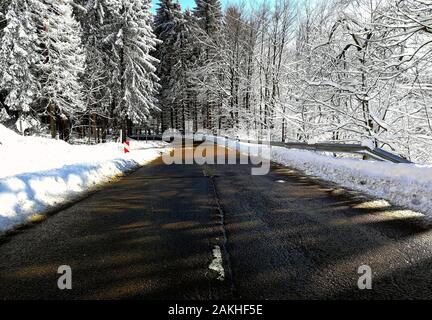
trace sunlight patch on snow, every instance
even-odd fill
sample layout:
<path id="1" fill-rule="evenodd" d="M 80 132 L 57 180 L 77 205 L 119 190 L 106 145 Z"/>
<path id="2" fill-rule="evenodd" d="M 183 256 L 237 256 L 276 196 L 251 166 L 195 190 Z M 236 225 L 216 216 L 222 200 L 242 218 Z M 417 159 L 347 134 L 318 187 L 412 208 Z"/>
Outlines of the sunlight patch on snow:
<path id="1" fill-rule="evenodd" d="M 397 220 L 400 221 L 411 221 L 412 219 L 425 217 L 420 213 L 410 210 L 387 210 L 378 213 L 374 213 L 374 221 L 378 222 L 393 221 Z M 336 226 L 347 225 L 356 225 L 369 224 L 372 218 L 368 215 L 359 215 L 357 216 L 351 216 L 345 219 L 343 218 L 335 219 L 331 220 L 331 224 Z"/>
<path id="2" fill-rule="evenodd" d="M 32 223 L 38 223 L 44 221 L 46 218 L 46 216 L 42 214 L 33 214 L 35 215 L 30 215 L 27 220 Z"/>
<path id="3" fill-rule="evenodd" d="M 395 218 L 406 219 L 419 218 L 424 217 L 424 214 L 421 213 L 416 211 L 410 210 L 390 210 L 388 211 L 384 211 L 384 214 L 386 214 L 390 217 Z"/>
<path id="4" fill-rule="evenodd" d="M 354 206 L 353 207 L 353 208 L 358 209 L 375 209 L 386 208 L 391 207 L 391 205 L 388 201 L 382 200 L 374 200 L 372 201 L 366 201 L 361 203 Z"/>

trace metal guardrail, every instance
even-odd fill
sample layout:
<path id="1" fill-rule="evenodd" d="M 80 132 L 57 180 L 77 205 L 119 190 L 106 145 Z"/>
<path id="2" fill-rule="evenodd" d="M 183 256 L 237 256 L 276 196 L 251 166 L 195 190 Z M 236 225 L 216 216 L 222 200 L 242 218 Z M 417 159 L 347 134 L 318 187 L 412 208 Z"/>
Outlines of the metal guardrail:
<path id="1" fill-rule="evenodd" d="M 291 149 L 307 150 L 317 152 L 343 153 L 352 154 L 358 154 L 366 156 L 366 158 L 370 158 L 381 161 L 387 161 L 395 163 L 402 163 L 409 164 L 413 162 L 380 148 L 376 148 L 372 149 L 367 146 L 364 146 L 360 144 L 324 143 L 309 144 L 297 142 L 288 142 L 286 143 L 282 142 L 258 140 L 251 140 L 235 139 L 225 136 L 224 139 L 246 143 L 257 144 L 264 144 L 272 146 L 284 147 Z M 143 135 L 138 137 L 131 136 L 132 139 L 143 140 L 163 140 L 163 135 Z M 198 134 L 196 140 L 194 135 L 194 140 L 198 142 L 204 142 L 207 138 L 205 134 Z M 188 137 L 183 136 L 184 140 Z M 211 136 L 214 138 L 217 136 Z"/>
<path id="2" fill-rule="evenodd" d="M 154 140 L 155 141 L 161 141 L 163 137 L 161 136 L 163 135 L 152 134 L 154 135 L 147 135 L 143 134 L 141 135 L 128 135 L 129 138 L 140 141 Z"/>
<path id="3" fill-rule="evenodd" d="M 412 163 L 412 162 L 402 157 L 389 152 L 380 148 L 376 148 L 372 149 L 367 146 L 364 146 L 360 144 L 324 143 L 309 144 L 305 143 L 293 142 L 283 143 L 285 142 L 265 141 L 259 141 L 236 139 L 230 139 L 237 141 L 245 143 L 255 143 L 266 144 L 271 146 L 275 146 L 288 148 L 293 149 L 306 150 L 318 152 L 345 153 L 350 154 L 359 154 L 381 161 L 387 161 L 395 163 L 404 163 L 408 164 Z M 229 139 L 231 138 L 225 137 Z"/>

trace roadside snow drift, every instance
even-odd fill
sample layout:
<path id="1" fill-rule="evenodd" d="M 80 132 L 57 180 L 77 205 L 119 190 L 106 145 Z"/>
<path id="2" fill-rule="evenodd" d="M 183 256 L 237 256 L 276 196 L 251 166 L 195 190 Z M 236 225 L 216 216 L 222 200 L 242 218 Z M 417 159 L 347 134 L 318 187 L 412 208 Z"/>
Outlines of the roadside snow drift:
<path id="1" fill-rule="evenodd" d="M 84 192 L 128 171 L 143 165 L 155 159 L 168 150 L 165 143 L 159 142 L 144 142 L 132 141 L 130 153 L 124 155 L 122 144 L 110 143 L 91 146 L 87 145 L 71 145 L 63 141 L 34 137 L 23 137 L 0 125 L 0 232 L 5 231 L 27 220 L 29 216 L 40 213 L 57 205 L 72 200 Z"/>
<path id="2" fill-rule="evenodd" d="M 337 158 L 309 151 L 283 148 L 284 147 L 271 147 L 271 153 L 267 152 L 257 154 L 257 148 L 248 148 L 250 144 L 240 143 L 230 140 L 228 144 L 229 148 L 238 150 L 243 153 L 249 153 L 253 156 L 270 155 L 270 160 L 304 172 L 308 175 L 332 182 L 349 189 L 360 191 L 373 197 L 387 200 L 395 205 L 399 205 L 424 214 L 432 219 L 432 166 L 411 164 L 398 164 L 375 161 L 365 161 L 357 159 L 343 158 Z M 217 144 L 225 145 L 225 138 L 216 138 Z"/>

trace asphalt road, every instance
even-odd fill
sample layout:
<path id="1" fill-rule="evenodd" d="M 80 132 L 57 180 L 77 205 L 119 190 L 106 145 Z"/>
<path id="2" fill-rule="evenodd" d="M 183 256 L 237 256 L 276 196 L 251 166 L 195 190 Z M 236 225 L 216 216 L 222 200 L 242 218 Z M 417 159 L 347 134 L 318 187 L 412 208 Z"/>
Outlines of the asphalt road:
<path id="1" fill-rule="evenodd" d="M 293 170 L 273 164 L 270 175 L 251 176 L 251 165 L 166 165 L 159 159 L 154 162 L 38 224 L 21 230 L 3 240 L 0 245 L 0 299 L 341 299 L 432 298 L 432 226 L 421 217 L 394 207 L 388 207 L 357 194 L 345 191 L 304 176 Z M 372 290 L 358 290 L 358 268 L 362 265 L 369 265 L 373 271 Z M 59 265 L 69 265 L 72 270 L 72 290 L 59 290 L 57 285 Z M 208 267 L 216 262 L 214 250 L 221 247 L 224 276 Z"/>

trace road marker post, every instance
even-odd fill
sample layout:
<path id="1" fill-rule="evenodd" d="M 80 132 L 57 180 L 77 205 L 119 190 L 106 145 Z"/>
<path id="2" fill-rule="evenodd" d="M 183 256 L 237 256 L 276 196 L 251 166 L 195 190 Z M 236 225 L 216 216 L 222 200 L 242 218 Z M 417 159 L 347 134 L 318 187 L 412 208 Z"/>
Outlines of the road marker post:
<path id="1" fill-rule="evenodd" d="M 126 140 L 123 145 L 124 145 L 124 153 L 127 154 L 125 153 L 130 153 L 130 141 Z"/>

